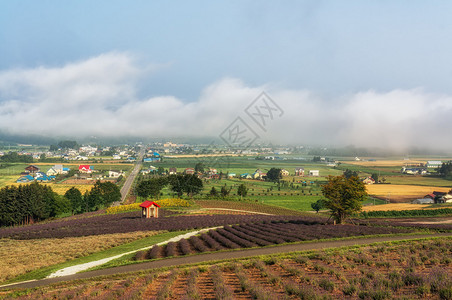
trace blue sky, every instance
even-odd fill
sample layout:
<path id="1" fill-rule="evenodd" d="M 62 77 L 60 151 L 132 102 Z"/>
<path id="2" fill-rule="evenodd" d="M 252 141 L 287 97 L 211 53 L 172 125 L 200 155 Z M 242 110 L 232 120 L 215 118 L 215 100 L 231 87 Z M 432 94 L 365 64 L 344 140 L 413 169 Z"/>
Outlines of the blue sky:
<path id="1" fill-rule="evenodd" d="M 452 1 L 286 1 L 278 3 L 274 1 L 3 1 L 0 5 L 0 117 L 0 128 L 14 131 L 14 119 L 21 121 L 19 116 L 33 113 L 25 110 L 24 103 L 33 102 L 43 107 L 55 106 L 46 102 L 65 92 L 64 101 L 93 103 L 93 107 L 106 113 L 116 110 L 131 126 L 122 131 L 110 124 L 118 134 L 142 134 L 157 126 L 151 122 L 147 125 L 135 122 L 136 117 L 125 113 L 129 104 L 160 103 L 162 111 L 174 111 L 173 101 L 181 108 L 181 115 L 191 107 L 202 116 L 208 114 L 215 115 L 215 126 L 210 118 L 200 119 L 209 130 L 196 130 L 198 135 L 216 135 L 254 99 L 253 94 L 265 89 L 274 96 L 307 94 L 305 101 L 299 96 L 284 100 L 287 113 L 293 107 L 306 107 L 305 103 L 316 104 L 312 109 L 325 113 L 317 119 L 327 123 L 323 131 L 299 136 L 297 142 L 327 142 L 367 144 L 367 139 L 352 126 L 375 126 L 401 114 L 413 114 L 432 109 L 438 114 L 450 111 L 449 101 L 452 94 L 452 24 Z M 342 108 L 344 117 L 358 96 L 375 94 L 373 102 L 386 103 L 388 115 L 378 114 L 369 118 L 375 122 L 369 124 L 359 119 L 348 122 L 336 116 L 337 109 Z M 415 144 L 415 137 L 406 138 L 407 132 L 416 118 L 408 120 L 403 116 L 403 131 L 392 139 L 404 139 L 401 145 Z M 286 135 L 283 141 L 290 141 L 303 126 L 316 124 L 317 120 L 301 114 L 306 122 L 294 125 L 297 130 Z M 182 120 L 174 130 L 161 129 L 160 134 L 185 134 L 188 120 Z M 52 131 L 61 134 L 87 134 L 91 129 L 96 134 L 108 134 L 108 130 L 95 130 L 82 126 L 79 131 Z M 432 131 L 439 132 L 434 136 L 441 137 L 443 123 L 435 123 L 429 130 L 419 132 L 431 137 Z M 398 111 L 401 103 L 406 104 L 420 100 L 415 110 Z M 275 123 L 273 135 L 269 133 L 268 139 L 281 135 L 276 131 L 287 125 Z M 111 95 L 104 92 L 110 85 L 124 88 Z M 389 96 L 399 92 L 408 98 L 395 100 Z M 217 106 L 219 113 L 207 110 L 203 104 Z M 338 125 L 355 134 L 351 135 L 337 131 Z M 224 115 L 223 107 L 234 105 L 229 115 Z M 71 80 L 61 81 L 64 76 L 75 78 L 71 90 Z M 224 93 L 225 103 L 213 91 Z M 97 74 L 91 83 L 83 79 Z M 55 82 L 42 82 L 43 78 L 54 78 Z M 286 113 L 286 123 L 294 119 Z M 80 96 L 79 90 L 91 91 Z M 146 130 L 138 131 L 137 126 L 144 126 Z M 55 123 L 64 126 L 64 119 Z M 385 138 L 377 143 L 388 143 Z"/>

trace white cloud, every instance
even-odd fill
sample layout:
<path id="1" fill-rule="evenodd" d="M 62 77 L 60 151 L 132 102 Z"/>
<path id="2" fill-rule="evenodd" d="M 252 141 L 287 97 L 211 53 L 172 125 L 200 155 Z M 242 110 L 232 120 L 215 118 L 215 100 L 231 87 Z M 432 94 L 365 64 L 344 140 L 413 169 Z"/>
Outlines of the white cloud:
<path id="1" fill-rule="evenodd" d="M 452 146 L 449 136 L 452 126 L 449 118 L 452 112 L 452 97 L 447 95 L 436 95 L 427 93 L 420 89 L 410 90 L 396 90 L 384 93 L 368 91 L 326 100 L 306 90 L 289 90 L 267 85 L 249 87 L 239 79 L 225 78 L 214 82 L 201 91 L 199 99 L 194 102 L 185 102 L 171 95 L 139 99 L 136 92 L 137 84 L 153 67 L 139 65 L 133 56 L 123 53 L 109 53 L 60 67 L 0 71 L 0 127 L 14 133 L 29 133 L 65 136 L 86 136 L 90 135 L 119 136 L 131 135 L 149 137 L 194 136 L 218 136 L 237 116 L 241 116 L 265 140 L 289 143 L 353 144 L 357 146 L 372 146 L 396 148 L 411 146 L 444 148 Z M 264 133 L 244 114 L 244 109 L 265 89 L 284 111 L 283 117 L 272 120 Z"/>

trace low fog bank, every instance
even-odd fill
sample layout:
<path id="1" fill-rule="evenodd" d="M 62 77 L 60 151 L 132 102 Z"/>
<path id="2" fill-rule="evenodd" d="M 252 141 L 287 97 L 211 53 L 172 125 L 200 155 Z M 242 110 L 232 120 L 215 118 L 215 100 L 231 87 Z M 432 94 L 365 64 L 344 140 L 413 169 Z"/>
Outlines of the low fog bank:
<path id="1" fill-rule="evenodd" d="M 289 89 L 273 84 L 251 86 L 236 78 L 224 78 L 210 84 L 202 90 L 198 99 L 188 101 L 169 95 L 146 98 L 139 97 L 141 84 L 146 76 L 158 76 L 151 66 L 142 66 L 129 55 L 122 53 L 108 53 L 88 60 L 59 67 L 9 70 L 0 72 L 0 129 L 11 135 L 36 135 L 46 137 L 60 137 L 84 138 L 93 136 L 106 138 L 133 137 L 171 139 L 171 137 L 198 138 L 212 137 L 217 139 L 231 124 L 238 117 L 254 131 L 259 141 L 269 141 L 274 144 L 354 146 L 400 153 L 419 150 L 435 153 L 449 153 L 452 148 L 451 130 L 452 96 L 429 93 L 420 88 L 407 90 L 401 89 L 383 92 L 371 90 L 326 99 L 311 91 Z M 264 126 L 260 126 L 244 111 L 264 90 L 280 110 L 271 115 L 263 107 L 260 112 L 267 113 Z"/>

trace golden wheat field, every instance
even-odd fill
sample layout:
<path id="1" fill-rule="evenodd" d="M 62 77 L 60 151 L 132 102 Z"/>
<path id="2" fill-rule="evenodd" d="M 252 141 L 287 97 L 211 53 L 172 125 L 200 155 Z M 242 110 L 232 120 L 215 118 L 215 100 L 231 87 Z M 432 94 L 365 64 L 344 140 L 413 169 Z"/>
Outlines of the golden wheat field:
<path id="1" fill-rule="evenodd" d="M 66 191 L 73 187 L 79 189 L 82 194 L 82 195 L 87 191 L 91 190 L 94 185 L 83 184 L 75 185 L 77 184 L 67 185 L 63 184 L 47 183 L 41 183 L 41 184 L 50 186 L 54 192 L 55 192 L 60 195 L 64 195 Z M 24 183 L 14 183 L 16 182 L 8 184 L 8 185 L 17 186 L 24 185 Z"/>
<path id="2" fill-rule="evenodd" d="M 407 164 L 424 163 L 428 162 L 426 161 L 428 160 L 378 160 L 374 161 L 343 161 L 343 163 L 354 165 L 364 166 L 369 167 L 388 167 L 399 166 L 401 167 Z"/>
<path id="3" fill-rule="evenodd" d="M 418 204 L 404 203 L 389 203 L 391 204 L 386 204 L 371 206 L 364 206 L 362 210 L 367 212 L 374 211 L 388 211 L 393 210 L 397 211 L 406 210 L 412 210 L 433 209 L 439 209 L 444 207 L 429 207 L 429 205 Z"/>
<path id="4" fill-rule="evenodd" d="M 434 191 L 447 192 L 450 190 L 450 187 L 421 186 L 411 185 L 404 185 L 382 184 L 376 184 L 372 185 L 367 185 L 367 190 L 370 195 L 376 196 L 381 198 L 397 199 L 411 199 L 422 198 L 426 195 Z"/>
<path id="5" fill-rule="evenodd" d="M 126 243 L 139 239 L 157 234 L 158 232 L 146 231 L 148 232 L 138 232 L 111 234 L 81 237 L 73 237 L 61 239 L 40 239 L 28 240 L 0 239 L 0 282 L 1 282 L 33 270 L 63 262 L 69 260 L 84 256 Z"/>

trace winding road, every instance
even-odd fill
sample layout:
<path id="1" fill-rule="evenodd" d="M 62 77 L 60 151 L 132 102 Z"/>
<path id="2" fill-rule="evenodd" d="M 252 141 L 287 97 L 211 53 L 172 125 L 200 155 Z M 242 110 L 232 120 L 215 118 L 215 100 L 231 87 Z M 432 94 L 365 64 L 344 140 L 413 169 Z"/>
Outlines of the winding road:
<path id="1" fill-rule="evenodd" d="M 140 271 L 157 268 L 177 266 L 180 265 L 201 263 L 211 261 L 242 258 L 291 252 L 313 250 L 319 250 L 329 248 L 359 245 L 364 245 L 379 242 L 397 241 L 436 237 L 452 237 L 452 233 L 440 233 L 438 234 L 406 235 L 397 236 L 377 237 L 315 242 L 302 243 L 260 248 L 246 249 L 202 254 L 158 260 L 142 263 L 86 272 L 67 276 L 22 282 L 1 286 L 0 289 L 21 288 L 32 288 L 59 282 L 80 279 L 131 272 Z"/>

